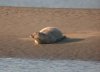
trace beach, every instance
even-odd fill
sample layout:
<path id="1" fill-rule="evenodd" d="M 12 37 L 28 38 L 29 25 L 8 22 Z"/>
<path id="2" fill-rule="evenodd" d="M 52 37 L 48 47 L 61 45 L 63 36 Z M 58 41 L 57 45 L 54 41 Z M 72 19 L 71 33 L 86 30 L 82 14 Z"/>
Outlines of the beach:
<path id="1" fill-rule="evenodd" d="M 1 5 L 0 10 L 0 57 L 3 58 L 1 57 L 22 58 L 30 58 L 49 59 L 73 59 L 78 60 L 76 59 L 87 60 L 100 60 L 100 9 L 78 9 L 60 8 L 41 8 L 23 7 L 2 7 Z M 64 40 L 58 43 L 50 44 L 46 44 L 34 45 L 33 39 L 28 36 L 34 32 L 36 32 L 40 30 L 45 27 L 57 27 L 65 34 L 68 39 L 66 40 Z"/>

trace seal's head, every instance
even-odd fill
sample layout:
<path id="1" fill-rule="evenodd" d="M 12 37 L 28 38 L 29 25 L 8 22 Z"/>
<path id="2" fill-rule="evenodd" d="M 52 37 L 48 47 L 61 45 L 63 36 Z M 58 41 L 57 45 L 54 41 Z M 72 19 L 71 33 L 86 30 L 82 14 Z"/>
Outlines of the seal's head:
<path id="1" fill-rule="evenodd" d="M 45 34 L 38 32 L 33 32 L 35 33 L 31 34 L 31 36 L 34 40 L 35 44 L 40 44 L 44 43 L 46 36 Z"/>

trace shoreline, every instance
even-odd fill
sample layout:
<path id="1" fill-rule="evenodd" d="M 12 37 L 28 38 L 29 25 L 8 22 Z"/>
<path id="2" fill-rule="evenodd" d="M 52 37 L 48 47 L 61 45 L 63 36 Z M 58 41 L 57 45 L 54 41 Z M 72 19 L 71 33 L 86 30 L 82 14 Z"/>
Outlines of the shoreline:
<path id="1" fill-rule="evenodd" d="M 66 9 L 79 10 L 100 10 L 100 8 L 55 8 L 43 7 L 29 7 L 25 6 L 27 7 L 23 6 L 18 7 L 20 6 L 0 6 L 1 7 L 5 8 L 3 7 L 10 8 L 21 8 L 34 9 Z"/>

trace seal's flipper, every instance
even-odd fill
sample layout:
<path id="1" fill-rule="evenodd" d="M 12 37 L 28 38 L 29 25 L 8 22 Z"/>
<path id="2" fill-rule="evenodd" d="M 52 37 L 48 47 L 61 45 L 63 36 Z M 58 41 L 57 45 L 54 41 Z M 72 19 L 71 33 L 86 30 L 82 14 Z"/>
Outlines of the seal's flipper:
<path id="1" fill-rule="evenodd" d="M 56 40 L 55 42 L 59 42 L 67 38 L 68 37 L 64 36 L 63 37 Z"/>

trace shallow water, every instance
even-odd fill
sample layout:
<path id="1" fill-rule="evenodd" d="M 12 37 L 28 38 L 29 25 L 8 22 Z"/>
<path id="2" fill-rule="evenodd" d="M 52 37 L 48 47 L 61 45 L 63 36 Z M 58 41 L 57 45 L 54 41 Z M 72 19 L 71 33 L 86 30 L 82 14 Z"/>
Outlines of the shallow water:
<path id="1" fill-rule="evenodd" d="M 100 72 L 100 62 L 98 61 L 87 61 L 73 60 L 54 60 L 40 59 L 27 59 L 13 58 L 0 58 L 0 72 Z"/>
<path id="2" fill-rule="evenodd" d="M 55 8 L 100 8 L 100 0 L 0 0 L 0 6 L 18 6 L 31 7 L 42 7 Z"/>

